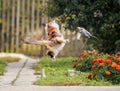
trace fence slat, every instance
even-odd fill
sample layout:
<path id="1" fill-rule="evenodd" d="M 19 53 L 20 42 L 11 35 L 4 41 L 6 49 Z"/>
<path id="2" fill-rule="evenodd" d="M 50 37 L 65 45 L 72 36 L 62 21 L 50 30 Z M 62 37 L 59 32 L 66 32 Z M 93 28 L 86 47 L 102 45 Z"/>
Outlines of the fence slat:
<path id="1" fill-rule="evenodd" d="M 17 17 L 16 22 L 16 52 L 20 51 L 19 50 L 19 24 L 20 12 L 20 0 L 17 0 L 17 14 L 16 19 Z"/>
<path id="2" fill-rule="evenodd" d="M 25 31 L 25 0 L 22 0 L 22 36 L 24 36 L 24 31 L 25 33 L 24 29 Z"/>
<path id="3" fill-rule="evenodd" d="M 36 29 L 38 33 L 39 31 L 39 12 L 40 14 L 39 7 L 40 1 L 38 0 L 36 1 L 37 9 L 36 14 L 37 12 L 36 21 Z"/>
<path id="4" fill-rule="evenodd" d="M 10 0 L 7 0 L 7 26 L 6 33 L 7 31 L 6 35 L 7 33 L 6 38 L 6 52 L 9 52 L 9 44 L 10 38 L 9 40 L 10 30 L 9 32 L 10 28 Z"/>
<path id="5" fill-rule="evenodd" d="M 25 12 L 27 12 L 26 16 L 27 14 L 27 32 L 26 30 L 27 34 L 30 30 L 30 24 L 29 26 L 30 20 L 30 0 L 27 0 L 27 11 Z"/>
<path id="6" fill-rule="evenodd" d="M 34 31 L 34 9 L 35 5 L 34 7 L 35 3 L 35 0 L 32 0 L 32 10 L 31 19 L 32 17 L 31 22 L 31 28 L 33 34 Z"/>
<path id="7" fill-rule="evenodd" d="M 11 52 L 14 52 L 14 46 L 15 48 L 14 41 L 15 37 L 14 39 L 15 35 L 14 36 L 15 31 L 15 0 L 12 0 L 12 34 L 11 32 L 12 37 L 11 40 L 12 38 L 11 43 L 12 41 L 11 46 Z"/>
<path id="8" fill-rule="evenodd" d="M 1 47 L 1 52 L 5 52 L 4 49 L 5 44 L 4 41 L 4 36 L 5 24 L 5 6 L 6 8 L 5 3 L 6 0 L 4 0 L 3 3 L 2 10 L 3 8 L 2 13 L 2 28 L 1 39 L 2 37 L 1 42 L 2 40 Z"/>

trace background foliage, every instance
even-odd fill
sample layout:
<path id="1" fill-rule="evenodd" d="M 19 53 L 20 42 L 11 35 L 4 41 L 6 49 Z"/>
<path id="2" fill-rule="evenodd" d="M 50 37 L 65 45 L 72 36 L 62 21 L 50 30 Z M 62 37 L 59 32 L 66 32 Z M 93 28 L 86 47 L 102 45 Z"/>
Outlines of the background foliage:
<path id="1" fill-rule="evenodd" d="M 119 51 L 120 45 L 120 9 L 120 0 L 49 0 L 48 3 L 47 13 L 49 17 L 56 18 L 61 22 L 66 24 L 66 28 L 70 29 L 72 31 L 76 29 L 76 27 L 80 26 L 85 28 L 90 31 L 96 36 L 100 39 L 98 40 L 92 41 L 95 46 L 101 51 L 104 51 L 109 53 L 117 51 Z"/>

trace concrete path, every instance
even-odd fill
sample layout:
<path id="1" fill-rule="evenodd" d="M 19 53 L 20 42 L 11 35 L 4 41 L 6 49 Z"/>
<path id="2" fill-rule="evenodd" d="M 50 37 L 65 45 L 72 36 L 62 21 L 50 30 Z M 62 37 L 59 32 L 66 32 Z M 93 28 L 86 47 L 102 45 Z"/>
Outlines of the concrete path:
<path id="1" fill-rule="evenodd" d="M 114 87 L 110 86 L 39 86 L 33 85 L 33 82 L 37 80 L 36 74 L 35 76 L 34 74 L 34 70 L 31 69 L 32 65 L 36 63 L 37 62 L 39 61 L 34 59 L 33 59 L 20 54 L 10 54 L 12 56 L 20 57 L 22 59 L 18 62 L 10 63 L 8 63 L 7 67 L 7 71 L 4 76 L 0 76 L 0 91 L 120 91 L 120 86 L 112 86 Z M 4 56 L 4 52 L 2 55 L 0 52 L 0 56 Z M 6 55 L 10 56 L 9 55 L 9 54 Z"/>
<path id="2" fill-rule="evenodd" d="M 33 85 L 34 81 L 38 80 L 37 79 L 36 75 L 34 75 L 34 70 L 31 68 L 33 64 L 36 64 L 34 63 L 38 62 L 38 60 L 30 58 L 21 54 L 7 54 L 1 53 L 0 56 L 2 56 L 2 57 L 6 55 L 9 56 L 14 56 L 19 57 L 22 59 L 18 62 L 10 63 L 8 63 L 6 69 L 7 71 L 4 76 L 0 76 L 0 86 L 24 86 Z"/>

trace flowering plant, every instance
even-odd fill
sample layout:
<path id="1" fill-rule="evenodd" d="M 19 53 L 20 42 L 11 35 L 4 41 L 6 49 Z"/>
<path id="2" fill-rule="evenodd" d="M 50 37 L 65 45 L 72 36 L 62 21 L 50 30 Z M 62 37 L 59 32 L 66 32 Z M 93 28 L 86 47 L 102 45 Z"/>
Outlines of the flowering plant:
<path id="1" fill-rule="evenodd" d="M 79 55 L 78 60 L 76 60 L 76 65 L 73 67 L 77 70 L 84 72 L 89 72 L 88 77 L 88 79 L 92 79 L 101 80 L 109 81 L 115 84 L 116 84 L 120 83 L 120 52 L 115 53 L 117 54 L 112 55 L 104 54 L 103 52 L 101 53 L 96 52 L 98 51 L 93 51 L 91 52 L 84 52 Z"/>

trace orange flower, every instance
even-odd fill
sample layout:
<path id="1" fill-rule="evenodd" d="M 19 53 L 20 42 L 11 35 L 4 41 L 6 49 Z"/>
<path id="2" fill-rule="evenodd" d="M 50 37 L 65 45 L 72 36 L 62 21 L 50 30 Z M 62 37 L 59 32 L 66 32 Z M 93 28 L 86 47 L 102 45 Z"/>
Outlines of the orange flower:
<path id="1" fill-rule="evenodd" d="M 114 57 L 115 56 L 108 55 L 107 59 L 108 58 L 109 59 L 113 59 Z"/>
<path id="2" fill-rule="evenodd" d="M 109 59 L 108 58 L 105 62 L 107 63 L 105 64 L 109 64 L 107 65 L 111 64 L 112 61 Z"/>
<path id="3" fill-rule="evenodd" d="M 111 75 L 111 72 L 110 71 L 106 71 L 105 74 L 107 75 Z"/>
<path id="4" fill-rule="evenodd" d="M 100 63 L 99 66 L 99 67 L 103 67 L 104 65 L 104 63 Z"/>
<path id="5" fill-rule="evenodd" d="M 111 66 L 114 68 L 115 68 L 117 64 L 114 62 L 113 61 Z"/>
<path id="6" fill-rule="evenodd" d="M 116 68 L 116 70 L 120 70 L 120 65 L 117 65 Z"/>
<path id="7" fill-rule="evenodd" d="M 112 62 L 112 65 L 111 66 L 117 70 L 120 70 L 120 65 L 116 64 L 118 63 Z"/>
<path id="8" fill-rule="evenodd" d="M 120 57 L 116 59 L 119 61 L 120 63 Z"/>
<path id="9" fill-rule="evenodd" d="M 89 73 L 88 76 L 88 78 L 91 78 L 93 76 L 92 73 Z"/>
<path id="10" fill-rule="evenodd" d="M 93 61 L 93 63 L 100 62 L 98 63 L 103 63 L 105 61 L 104 58 L 94 58 Z"/>
<path id="11" fill-rule="evenodd" d="M 103 63 L 104 62 L 104 58 L 99 58 L 98 61 L 99 63 Z"/>
<path id="12" fill-rule="evenodd" d="M 117 66 L 117 63 L 114 62 L 113 61 L 111 66 L 114 68 L 118 67 Z"/>
<path id="13" fill-rule="evenodd" d="M 117 56 L 120 56 L 120 52 L 117 52 Z"/>
<path id="14" fill-rule="evenodd" d="M 95 58 L 94 60 L 93 58 L 93 63 L 95 63 L 99 61 Z"/>

